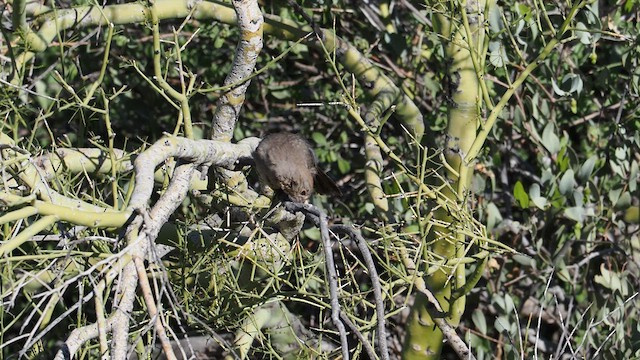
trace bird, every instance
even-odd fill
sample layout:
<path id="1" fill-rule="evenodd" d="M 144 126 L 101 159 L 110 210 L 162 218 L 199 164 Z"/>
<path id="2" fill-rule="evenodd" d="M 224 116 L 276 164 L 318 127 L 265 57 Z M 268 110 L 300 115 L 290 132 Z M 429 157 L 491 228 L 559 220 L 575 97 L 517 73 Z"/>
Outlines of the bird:
<path id="1" fill-rule="evenodd" d="M 308 201 L 314 189 L 319 193 L 329 195 L 341 195 L 341 191 L 332 179 L 318 166 L 318 162 L 312 147 L 301 135 L 287 132 L 269 134 L 262 139 L 253 154 L 256 169 L 262 182 L 274 190 L 284 192 L 291 201 L 301 203 Z"/>

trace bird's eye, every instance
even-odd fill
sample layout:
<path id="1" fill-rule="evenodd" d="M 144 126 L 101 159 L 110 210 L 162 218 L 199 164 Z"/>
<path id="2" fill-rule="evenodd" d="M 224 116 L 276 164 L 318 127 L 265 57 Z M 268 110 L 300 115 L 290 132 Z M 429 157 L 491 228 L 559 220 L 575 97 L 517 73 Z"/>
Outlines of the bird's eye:
<path id="1" fill-rule="evenodd" d="M 303 196 L 307 196 L 307 190 L 303 190 L 299 193 Z"/>

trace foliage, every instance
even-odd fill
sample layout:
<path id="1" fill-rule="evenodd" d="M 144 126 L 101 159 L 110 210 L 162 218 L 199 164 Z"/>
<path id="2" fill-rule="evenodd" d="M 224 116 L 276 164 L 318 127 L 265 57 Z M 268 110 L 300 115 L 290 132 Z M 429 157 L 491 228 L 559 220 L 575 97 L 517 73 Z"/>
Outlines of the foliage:
<path id="1" fill-rule="evenodd" d="M 487 145 L 488 162 L 486 173 L 492 176 L 490 186 L 486 179 L 477 179 L 479 199 L 486 199 L 487 215 L 503 242 L 521 251 L 522 255 L 498 259 L 486 288 L 478 293 L 479 309 L 487 306 L 490 312 L 473 310 L 472 318 L 477 330 L 471 338 L 478 350 L 478 358 L 488 358 L 498 349 L 509 356 L 532 358 L 553 356 L 620 358 L 637 358 L 640 345 L 632 334 L 637 333 L 637 300 L 638 278 L 634 274 L 638 264 L 637 250 L 638 234 L 637 219 L 633 220 L 628 215 L 637 203 L 639 127 L 638 116 L 638 69 L 632 56 L 639 48 L 631 39 L 637 34 L 637 12 L 605 2 L 594 2 L 577 16 L 574 36 L 564 40 L 553 56 L 545 60 L 504 112 L 505 121 L 493 130 L 498 140 Z M 512 36 L 519 49 L 508 46 L 501 48 L 505 61 L 516 68 L 541 46 L 538 21 L 545 21 L 530 3 L 519 2 L 506 9 L 494 41 Z M 498 81 L 506 78 L 508 65 L 494 64 L 498 78 L 494 83 L 497 92 L 503 84 Z M 554 23 L 562 20 L 548 8 L 549 20 Z M 596 27 L 602 31 L 577 31 Z M 491 345 L 489 338 L 498 340 L 497 345 Z"/>

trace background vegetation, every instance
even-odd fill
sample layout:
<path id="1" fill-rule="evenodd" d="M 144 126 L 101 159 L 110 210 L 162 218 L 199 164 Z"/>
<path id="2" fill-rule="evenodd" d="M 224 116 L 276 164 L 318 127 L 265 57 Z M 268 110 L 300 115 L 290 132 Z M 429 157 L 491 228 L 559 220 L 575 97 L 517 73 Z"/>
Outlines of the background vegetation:
<path id="1" fill-rule="evenodd" d="M 445 316 L 478 359 L 552 358 L 640 359 L 640 329 L 638 300 L 640 265 L 639 211 L 640 79 L 640 9 L 636 1 L 489 2 L 473 33 L 456 43 L 464 50 L 477 45 L 474 85 L 456 71 L 455 31 L 447 32 L 445 21 L 462 30 L 464 4 L 452 2 L 326 0 L 298 2 L 303 11 L 282 0 L 259 3 L 269 25 L 242 111 L 233 131 L 233 142 L 275 131 L 301 132 L 315 146 L 318 159 L 342 188 L 342 198 L 313 197 L 312 203 L 327 212 L 333 224 L 355 225 L 367 240 L 379 273 L 383 293 L 391 358 L 456 358 L 448 346 L 431 355 L 411 353 L 413 328 L 418 278 L 424 278 L 447 312 L 456 299 L 466 299 L 459 316 Z M 105 172 L 81 162 L 63 162 L 46 177 L 46 184 L 66 198 L 86 201 L 104 209 L 125 212 L 136 174 L 129 162 L 167 133 L 185 136 L 184 113 L 156 82 L 153 54 L 161 58 L 162 76 L 170 86 L 187 94 L 194 139 L 210 138 L 212 118 L 241 33 L 232 17 L 163 17 L 158 26 L 162 52 L 155 51 L 152 21 L 90 26 L 76 24 L 56 31 L 54 39 L 41 50 L 25 39 L 66 8 L 123 4 L 123 0 L 97 4 L 87 1 L 26 2 L 25 28 L 13 16 L 18 0 L 2 4 L 0 125 L 2 158 L 1 266 L 0 358 L 51 358 L 72 330 L 98 321 L 100 309 L 87 298 L 123 249 L 124 224 L 98 227 L 62 219 L 38 228 L 45 211 L 29 212 L 37 192 L 17 179 L 24 168 L 61 149 L 93 148 L 123 160 Z M 147 263 L 156 299 L 171 339 L 221 337 L 253 358 L 337 358 L 339 341 L 331 316 L 319 229 L 309 220 L 294 239 L 275 238 L 279 223 L 269 218 L 270 208 L 254 199 L 241 205 L 230 196 L 239 192 L 210 173 L 209 184 L 189 193 L 160 234 L 156 243 L 171 246 L 161 263 Z M 367 359 L 365 343 L 373 344 L 377 331 L 372 279 L 354 239 L 343 237 L 333 245 L 340 286 L 341 307 L 366 337 L 366 342 L 349 331 L 350 356 Z M 311 25 L 332 30 L 378 67 L 418 107 L 425 134 L 390 107 L 373 120 L 357 118 L 379 103 L 368 82 L 358 81 L 337 50 L 319 46 Z M 474 94 L 466 131 L 489 134 L 475 157 L 450 171 L 441 159 L 465 158 L 467 151 L 453 145 L 451 126 L 462 88 Z M 156 333 L 142 298 L 132 310 L 129 340 L 141 357 L 154 346 Z M 101 305 L 110 310 L 119 291 L 117 282 L 108 282 Z M 377 201 L 368 172 L 376 164 L 385 202 Z M 85 344 L 77 358 L 99 358 L 99 338 Z M 381 161 L 372 165 L 368 142 L 377 141 Z M 256 173 L 244 166 L 249 189 L 259 189 Z M 169 182 L 158 179 L 151 203 L 161 197 Z M 232 353 L 224 346 L 207 349 L 212 359 Z M 471 169 L 460 193 L 455 185 L 463 167 Z M 242 332 L 252 334 L 248 346 L 237 342 Z M 18 235 L 29 239 L 13 249 L 9 246 Z M 470 287 L 450 278 L 461 271 Z M 290 34 L 274 22 L 297 25 Z M 444 285 L 434 285 L 436 275 L 444 275 Z M 35 55 L 22 63 L 20 56 L 30 51 Z M 272 321 L 258 320 L 266 310 Z"/>

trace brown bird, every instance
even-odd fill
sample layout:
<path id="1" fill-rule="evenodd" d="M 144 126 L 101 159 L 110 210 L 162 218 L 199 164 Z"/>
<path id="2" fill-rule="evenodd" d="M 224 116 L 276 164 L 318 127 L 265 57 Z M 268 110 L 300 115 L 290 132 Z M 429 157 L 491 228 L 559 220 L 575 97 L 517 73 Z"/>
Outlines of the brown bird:
<path id="1" fill-rule="evenodd" d="M 293 202 L 305 202 L 312 194 L 314 187 L 320 194 L 337 195 L 342 194 L 337 186 L 318 166 L 316 157 L 310 144 L 302 136 L 291 133 L 275 133 L 266 136 L 259 144 L 253 155 L 257 171 L 262 181 L 275 190 L 282 190 Z"/>

